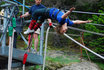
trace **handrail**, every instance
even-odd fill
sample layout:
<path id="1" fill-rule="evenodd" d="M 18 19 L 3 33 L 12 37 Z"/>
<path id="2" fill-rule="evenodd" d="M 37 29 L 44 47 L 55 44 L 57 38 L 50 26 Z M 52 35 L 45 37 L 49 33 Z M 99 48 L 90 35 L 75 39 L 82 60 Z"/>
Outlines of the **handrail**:
<path id="1" fill-rule="evenodd" d="M 104 13 L 99 13 L 89 12 L 77 11 L 71 11 L 74 13 L 80 13 L 87 14 L 98 15 L 104 15 Z"/>
<path id="2" fill-rule="evenodd" d="M 81 44 L 66 34 L 64 32 L 64 36 L 65 36 L 74 42 L 87 50 L 97 56 L 103 59 L 104 59 L 104 56 L 102 56 L 99 54 L 91 50 L 85 46 Z"/>
<path id="3" fill-rule="evenodd" d="M 83 32 L 87 32 L 92 34 L 101 35 L 99 36 L 104 36 L 104 34 L 95 32 L 90 31 L 86 30 L 73 27 L 69 26 L 67 27 L 74 30 L 82 31 Z"/>

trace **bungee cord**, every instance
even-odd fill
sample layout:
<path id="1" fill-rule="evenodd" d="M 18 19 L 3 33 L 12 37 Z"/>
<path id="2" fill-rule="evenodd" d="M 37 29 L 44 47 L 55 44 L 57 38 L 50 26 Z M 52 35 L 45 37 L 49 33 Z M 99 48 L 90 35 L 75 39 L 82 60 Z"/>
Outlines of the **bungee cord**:
<path id="1" fill-rule="evenodd" d="M 45 47 L 44 52 L 43 65 L 43 70 L 45 70 L 45 64 L 46 56 L 47 46 L 48 38 L 48 34 L 50 27 L 47 28 L 47 29 L 45 42 Z"/>

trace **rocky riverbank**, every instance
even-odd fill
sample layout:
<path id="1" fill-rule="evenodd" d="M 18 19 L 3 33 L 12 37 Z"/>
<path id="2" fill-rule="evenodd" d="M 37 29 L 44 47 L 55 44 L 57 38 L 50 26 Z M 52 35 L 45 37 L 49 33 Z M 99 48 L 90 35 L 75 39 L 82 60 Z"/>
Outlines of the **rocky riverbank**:
<path id="1" fill-rule="evenodd" d="M 81 62 L 79 57 L 81 56 L 79 54 L 71 53 L 71 55 L 69 51 L 69 54 L 67 51 L 67 55 L 65 52 L 52 50 L 50 51 L 48 51 L 47 58 L 48 56 L 46 63 L 46 69 L 44 70 L 100 70 L 98 66 L 94 63 L 84 59 L 83 58 Z"/>

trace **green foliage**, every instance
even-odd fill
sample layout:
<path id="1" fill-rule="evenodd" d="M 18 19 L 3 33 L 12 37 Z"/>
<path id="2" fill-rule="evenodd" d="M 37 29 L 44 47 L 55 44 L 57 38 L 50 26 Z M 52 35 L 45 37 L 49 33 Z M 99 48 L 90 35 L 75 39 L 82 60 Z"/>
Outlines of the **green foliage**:
<path id="1" fill-rule="evenodd" d="M 91 47 L 89 48 L 91 48 L 96 52 L 102 54 L 104 54 L 103 51 L 104 53 L 104 37 L 96 35 L 90 34 L 91 33 L 86 33 L 84 34 L 85 38 L 86 42 L 84 43 L 88 44 L 86 45 Z M 91 25 L 92 24 L 86 24 L 85 28 L 90 31 L 96 32 L 99 33 L 104 33 L 104 27 Z M 92 15 L 92 18 L 89 19 L 94 21 L 92 23 L 100 24 L 104 24 L 104 16 L 100 15 L 99 16 L 95 15 Z M 103 10 L 99 10 L 99 13 L 103 13 Z M 93 59 L 94 59 L 95 56 L 90 57 Z"/>
<path id="2" fill-rule="evenodd" d="M 104 70 L 104 63 L 98 62 L 95 63 L 99 66 L 99 68 L 102 70 Z"/>
<path id="3" fill-rule="evenodd" d="M 93 41 L 89 42 L 90 46 L 95 47 L 96 47 L 95 52 L 102 53 L 104 52 L 104 37 L 100 38 L 99 38 Z"/>

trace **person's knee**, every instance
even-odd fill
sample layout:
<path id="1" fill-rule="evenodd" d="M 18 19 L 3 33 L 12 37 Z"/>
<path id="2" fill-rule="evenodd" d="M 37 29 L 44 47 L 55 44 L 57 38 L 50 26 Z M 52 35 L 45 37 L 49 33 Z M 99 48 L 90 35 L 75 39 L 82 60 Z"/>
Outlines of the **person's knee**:
<path id="1" fill-rule="evenodd" d="M 38 34 L 36 32 L 34 35 L 34 38 L 38 38 Z"/>

